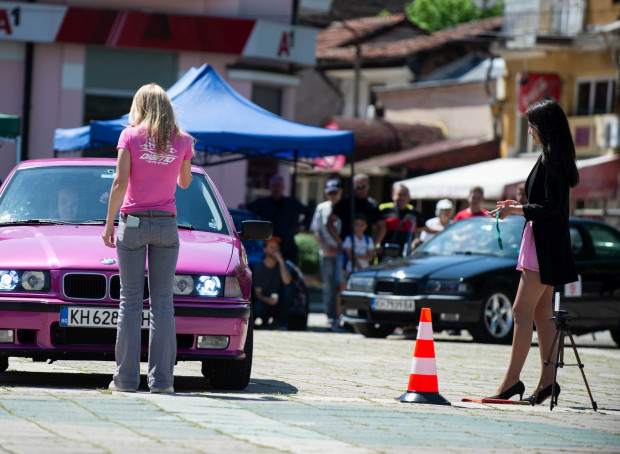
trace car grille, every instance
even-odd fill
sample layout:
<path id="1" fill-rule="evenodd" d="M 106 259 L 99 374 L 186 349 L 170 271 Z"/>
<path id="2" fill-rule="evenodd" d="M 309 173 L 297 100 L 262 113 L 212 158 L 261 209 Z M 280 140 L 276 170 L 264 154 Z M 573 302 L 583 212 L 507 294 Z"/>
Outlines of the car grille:
<path id="1" fill-rule="evenodd" d="M 102 274 L 79 274 L 71 273 L 65 275 L 63 287 L 65 295 L 70 298 L 90 299 L 97 300 L 104 299 L 106 295 L 106 286 L 107 288 L 106 276 Z"/>
<path id="2" fill-rule="evenodd" d="M 64 276 L 63 287 L 65 296 L 69 298 L 93 300 L 101 300 L 105 298 L 108 285 L 107 282 L 108 277 L 104 274 L 86 273 L 69 273 Z M 109 278 L 109 297 L 113 300 L 120 300 L 120 278 L 117 273 Z M 145 300 L 149 298 L 148 279 L 145 275 L 145 281 L 143 297 Z"/>
<path id="3" fill-rule="evenodd" d="M 113 300 L 120 300 L 120 275 L 113 275 L 110 279 L 110 298 Z M 148 299 L 149 297 L 148 281 L 148 277 L 145 276 L 145 282 L 144 286 L 143 299 Z"/>
<path id="4" fill-rule="evenodd" d="M 417 295 L 419 292 L 417 280 L 395 279 L 381 279 L 376 282 L 375 291 L 378 294 L 409 295 Z"/>
<path id="5" fill-rule="evenodd" d="M 114 347 L 116 340 L 116 328 L 91 328 L 69 327 L 61 327 L 58 323 L 54 323 L 51 330 L 52 342 L 55 346 L 70 346 L 93 347 Z M 189 334 L 177 334 L 177 349 L 189 349 L 193 347 L 194 336 Z M 149 330 L 143 329 L 141 332 L 141 344 L 144 349 L 148 349 Z"/>

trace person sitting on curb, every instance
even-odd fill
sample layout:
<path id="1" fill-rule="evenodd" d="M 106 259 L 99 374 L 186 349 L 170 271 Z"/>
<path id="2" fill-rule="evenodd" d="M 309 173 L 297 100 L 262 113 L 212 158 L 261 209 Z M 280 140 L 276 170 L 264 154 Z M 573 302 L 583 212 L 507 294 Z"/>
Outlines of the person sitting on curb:
<path id="1" fill-rule="evenodd" d="M 282 330 L 287 329 L 290 306 L 293 297 L 292 274 L 280 251 L 280 238 L 275 236 L 268 240 L 264 241 L 265 258 L 254 268 L 252 281 L 254 293 L 254 319 L 260 318 L 264 327 L 275 327 Z M 269 323 L 271 317 L 274 322 Z"/>

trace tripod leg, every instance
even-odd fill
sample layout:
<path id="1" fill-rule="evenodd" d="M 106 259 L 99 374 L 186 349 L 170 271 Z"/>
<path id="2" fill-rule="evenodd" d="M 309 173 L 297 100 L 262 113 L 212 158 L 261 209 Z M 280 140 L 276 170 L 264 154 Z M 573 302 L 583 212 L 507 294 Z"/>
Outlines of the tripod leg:
<path id="1" fill-rule="evenodd" d="M 557 377 L 558 368 L 564 366 L 564 359 L 563 355 L 564 347 L 564 328 L 563 324 L 559 324 L 556 334 L 556 339 L 558 339 L 558 348 L 556 354 L 556 361 L 554 365 L 554 373 L 552 385 L 552 389 L 550 401 L 550 411 L 552 411 L 554 406 L 554 399 L 557 407 L 557 397 L 555 391 L 556 387 Z M 550 353 L 550 355 L 553 351 L 553 346 Z"/>
<path id="2" fill-rule="evenodd" d="M 551 362 L 551 358 L 553 354 L 554 349 L 558 341 L 559 337 L 559 331 L 556 331 L 555 335 L 550 348 L 547 358 L 543 363 L 545 367 L 551 364 L 557 364 L 558 358 L 556 357 L 556 363 Z M 534 400 L 531 405 L 535 405 L 538 397 L 538 390 L 540 389 L 542 382 L 542 378 L 543 374 L 541 374 L 541 377 L 537 386 L 537 390 L 534 396 Z M 554 383 L 557 373 L 557 366 L 554 372 Z M 560 351 L 558 348 L 558 352 Z"/>
<path id="3" fill-rule="evenodd" d="M 580 369 L 583 379 L 591 401 L 592 405 L 594 411 L 597 411 L 597 405 L 593 398 L 584 370 L 584 364 L 582 364 L 575 344 L 571 330 L 568 327 L 567 332 L 570 339 L 571 343 L 577 362 L 577 364 Z"/>

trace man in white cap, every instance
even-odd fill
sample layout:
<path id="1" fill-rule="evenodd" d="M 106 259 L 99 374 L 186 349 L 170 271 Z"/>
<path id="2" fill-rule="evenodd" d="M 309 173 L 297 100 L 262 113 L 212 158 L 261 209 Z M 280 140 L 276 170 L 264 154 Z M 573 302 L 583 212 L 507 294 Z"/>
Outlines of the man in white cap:
<path id="1" fill-rule="evenodd" d="M 454 222 L 451 218 L 453 210 L 453 203 L 448 199 L 442 199 L 437 202 L 435 211 L 436 217 L 429 219 L 425 225 L 427 229 L 421 232 L 420 239 L 421 242 L 425 242 L 431 239 L 437 233 L 443 230 L 443 229 Z"/>
<path id="2" fill-rule="evenodd" d="M 342 190 L 339 180 L 331 179 L 325 183 L 325 192 L 327 200 L 318 204 L 315 210 L 310 227 L 313 232 L 319 247 L 319 252 L 321 259 L 321 271 L 323 286 L 323 301 L 325 308 L 325 312 L 331 325 L 332 329 L 336 330 L 339 325 L 340 308 L 339 299 L 344 282 L 343 273 L 343 254 L 337 242 L 327 229 L 327 222 L 332 212 L 333 208 L 342 196 Z M 338 218 L 335 224 L 338 234 L 341 229 L 341 222 Z"/>

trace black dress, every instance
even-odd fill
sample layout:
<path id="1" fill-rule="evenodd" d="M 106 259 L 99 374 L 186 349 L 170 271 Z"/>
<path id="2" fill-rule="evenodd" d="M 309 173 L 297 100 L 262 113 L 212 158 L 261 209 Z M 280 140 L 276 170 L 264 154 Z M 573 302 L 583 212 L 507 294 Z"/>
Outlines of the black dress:
<path id="1" fill-rule="evenodd" d="M 532 225 L 540 274 L 541 284 L 555 286 L 570 283 L 578 280 L 571 249 L 569 222 L 569 200 L 570 188 L 562 168 L 555 172 L 549 171 L 542 162 L 541 154 L 527 179 L 525 186 L 528 202 L 523 208 L 524 215 L 527 221 L 533 220 Z"/>

